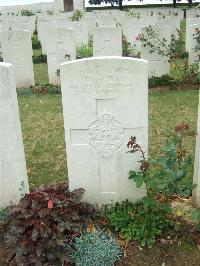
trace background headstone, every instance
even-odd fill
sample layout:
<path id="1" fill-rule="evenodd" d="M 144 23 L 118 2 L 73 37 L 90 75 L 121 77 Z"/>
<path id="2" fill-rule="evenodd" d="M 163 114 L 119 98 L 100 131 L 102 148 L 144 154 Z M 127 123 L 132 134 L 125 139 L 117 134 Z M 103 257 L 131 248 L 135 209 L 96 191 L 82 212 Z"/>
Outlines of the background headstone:
<path id="1" fill-rule="evenodd" d="M 189 26 L 190 37 L 189 38 L 189 46 L 188 44 L 189 50 L 189 63 L 192 64 L 193 64 L 198 61 L 200 54 L 200 46 L 198 51 L 197 49 L 198 43 L 196 39 L 195 39 L 197 36 L 197 32 L 199 32 L 200 30 L 200 23 L 198 24 L 193 24 Z"/>
<path id="2" fill-rule="evenodd" d="M 118 27 L 99 27 L 95 29 L 93 35 L 93 56 L 122 56 L 122 29 Z"/>
<path id="3" fill-rule="evenodd" d="M 46 48 L 47 48 L 47 56 L 48 70 L 49 82 L 53 84 L 60 84 L 60 79 L 58 74 L 59 72 L 61 63 L 63 63 L 67 61 L 76 59 L 76 53 L 75 42 L 74 31 L 71 29 L 53 29 L 49 31 L 48 36 L 48 40 Z"/>
<path id="4" fill-rule="evenodd" d="M 11 31 L 3 31 L 1 34 L 1 38 L 2 52 L 3 62 L 10 63 L 14 64 L 14 70 L 16 82 L 16 86 L 19 88 L 20 87 L 29 87 L 34 84 L 34 77 L 32 57 L 32 48 L 31 35 L 29 31 L 22 31 L 18 30 L 14 31 L 10 30 Z"/>
<path id="5" fill-rule="evenodd" d="M 141 58 L 147 60 L 149 63 L 149 77 L 156 76 L 154 77 L 159 77 L 170 73 L 170 63 L 168 62 L 169 58 L 165 57 L 162 56 L 155 52 L 151 52 L 152 49 L 150 47 L 143 45 L 146 43 L 141 42 L 141 47 L 142 45 L 141 52 Z M 171 40 L 171 31 L 170 27 L 166 26 L 161 26 L 156 25 L 152 26 L 152 28 L 157 35 L 158 35 L 161 40 L 164 38 L 165 40 L 165 44 L 168 45 L 170 44 Z M 145 35 L 144 36 L 148 38 L 146 34 L 146 30 L 145 29 L 141 32 Z"/>

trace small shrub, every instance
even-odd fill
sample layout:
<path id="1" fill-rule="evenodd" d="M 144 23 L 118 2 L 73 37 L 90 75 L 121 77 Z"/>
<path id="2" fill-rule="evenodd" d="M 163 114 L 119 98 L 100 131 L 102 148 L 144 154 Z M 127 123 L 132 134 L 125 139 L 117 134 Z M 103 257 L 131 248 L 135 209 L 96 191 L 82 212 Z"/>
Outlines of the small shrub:
<path id="1" fill-rule="evenodd" d="M 32 38 L 32 49 L 40 49 L 41 48 L 41 44 L 39 40 L 38 39 L 37 35 L 33 35 Z"/>
<path id="2" fill-rule="evenodd" d="M 134 47 L 132 46 L 131 45 L 128 41 L 124 35 L 123 34 L 122 41 L 122 55 L 126 57 L 130 57 L 133 56 L 134 51 L 135 47 L 134 45 Z"/>
<path id="3" fill-rule="evenodd" d="M 50 84 L 47 82 L 42 82 L 40 83 L 36 83 L 34 87 L 33 85 L 31 88 L 33 94 L 61 94 L 61 87 L 57 85 Z"/>
<path id="4" fill-rule="evenodd" d="M 23 9 L 21 11 L 21 16 L 34 16 L 34 13 L 31 11 L 33 10 Z"/>
<path id="5" fill-rule="evenodd" d="M 140 16 L 140 13 L 137 12 L 133 10 L 132 10 L 128 12 L 128 16 L 135 17 L 133 18 L 138 18 L 139 20 Z"/>
<path id="6" fill-rule="evenodd" d="M 88 225 L 92 223 L 95 214 L 95 210 L 93 206 L 87 203 L 81 201 L 84 193 L 84 189 L 78 189 L 71 192 L 68 190 L 67 186 L 63 184 L 52 186 L 48 186 L 34 191 L 22 198 L 18 205 L 7 208 L 5 223 L 5 229 L 4 240 L 7 251 L 7 255 L 10 262 L 19 265 L 62 265 L 70 261 L 70 255 L 72 251 L 71 244 L 73 238 L 83 232 Z"/>
<path id="7" fill-rule="evenodd" d="M 72 21 L 79 21 L 83 16 L 83 12 L 81 12 L 81 11 L 77 9 L 78 10 L 75 10 L 73 15 L 70 17 L 68 18 Z"/>
<path id="8" fill-rule="evenodd" d="M 188 53 L 183 51 L 185 50 L 185 42 L 184 37 L 180 30 L 177 29 L 176 31 L 177 33 L 176 35 L 178 36 L 172 35 L 171 36 L 171 49 L 170 53 L 171 58 L 184 58 L 188 56 Z"/>
<path id="9" fill-rule="evenodd" d="M 119 260 L 121 256 L 121 251 L 119 243 L 118 243 L 114 237 L 107 234 L 99 230 L 95 231 L 97 232 L 91 233 L 87 233 L 83 234 L 79 237 L 75 237 L 74 247 L 75 251 L 71 254 L 72 259 L 76 266 L 113 266 L 115 262 Z"/>
<path id="10" fill-rule="evenodd" d="M 175 128 L 175 133 L 168 136 L 166 145 L 161 149 L 162 154 L 155 158 L 146 159 L 145 153 L 137 142 L 135 137 L 131 137 L 127 145 L 131 154 L 139 153 L 141 157 L 139 171 L 129 171 L 129 178 L 135 182 L 137 188 L 146 187 L 146 195 L 134 205 L 126 201 L 113 207 L 109 208 L 105 212 L 111 226 L 113 226 L 126 240 L 135 240 L 139 241 L 141 246 L 147 246 L 151 247 L 154 243 L 159 235 L 174 222 L 168 219 L 172 217 L 172 208 L 170 198 L 173 194 L 189 197 L 194 187 L 192 182 L 185 180 L 191 168 L 191 156 L 187 154 L 183 146 L 183 139 L 184 137 L 193 133 L 189 129 L 188 125 L 182 123 Z"/>
<path id="11" fill-rule="evenodd" d="M 39 55 L 33 55 L 32 57 L 33 63 L 37 64 L 42 63 L 46 63 L 47 61 L 47 55 L 41 54 Z"/>
<path id="12" fill-rule="evenodd" d="M 159 33 L 150 26 L 145 28 L 145 34 L 141 34 L 140 39 L 143 43 L 143 46 L 149 48 L 149 52 L 156 54 L 162 57 L 166 61 L 172 64 L 172 69 L 176 70 L 176 74 L 172 80 L 174 81 L 173 86 L 179 84 L 198 84 L 199 82 L 200 71 L 199 70 L 198 64 L 200 60 L 200 55 L 197 56 L 197 60 L 195 64 L 191 65 L 187 62 L 184 63 L 184 66 L 180 66 L 177 62 L 177 58 L 179 58 L 188 55 L 184 51 L 184 46 L 185 42 L 179 30 L 178 32 L 178 40 L 172 34 L 172 42 L 168 45 L 165 38 L 161 38 Z M 197 40 L 197 44 L 196 51 L 200 51 L 199 45 L 200 43 L 200 31 L 197 29 L 193 37 Z"/>
<path id="13" fill-rule="evenodd" d="M 156 77 L 152 76 L 153 77 L 149 78 L 149 88 L 152 88 L 162 86 L 170 86 L 174 85 L 175 82 L 173 78 L 168 75 L 164 75 L 160 77 Z"/>
<path id="14" fill-rule="evenodd" d="M 180 56 L 181 60 L 182 59 L 188 58 L 189 54 L 188 52 L 184 51 L 182 51 L 179 56 Z"/>
<path id="15" fill-rule="evenodd" d="M 166 132 L 166 138 L 167 136 L 166 144 L 161 148 L 161 152 L 158 156 L 152 157 L 147 160 L 145 157 L 145 153 L 137 142 L 136 137 L 132 137 L 128 143 L 128 147 L 130 148 L 130 153 L 138 152 L 142 155 L 142 160 L 140 160 L 140 171 L 137 172 L 133 171 L 129 171 L 129 179 L 135 180 L 137 188 L 146 185 L 147 195 L 152 198 L 157 198 L 158 193 L 161 193 L 167 202 L 172 195 L 177 194 L 183 197 L 189 197 L 194 189 L 195 185 L 192 184 L 192 180 L 188 183 L 187 178 L 191 172 L 192 167 L 191 155 L 185 149 L 184 144 L 185 138 L 190 136 L 194 136 L 194 132 L 190 130 L 187 124 L 182 123 L 176 126 L 174 133 Z"/>
<path id="16" fill-rule="evenodd" d="M 164 229 L 167 229 L 170 225 L 170 221 L 166 218 L 167 212 L 159 206 L 158 201 L 152 200 L 148 197 L 144 197 L 143 199 L 139 201 L 134 205 L 127 201 L 120 204 L 118 203 L 114 206 L 107 210 L 107 217 L 111 226 L 123 236 L 127 240 L 134 240 L 139 241 L 140 245 L 143 246 L 148 245 L 146 246 L 150 247 L 155 243 L 156 237 L 160 235 Z"/>
<path id="17" fill-rule="evenodd" d="M 90 44 L 86 45 L 88 44 L 82 44 L 82 45 L 76 48 L 76 55 L 77 59 L 92 57 L 93 55 L 93 48 Z"/>
<path id="18" fill-rule="evenodd" d="M 22 96 L 28 96 L 33 95 L 32 89 L 30 88 L 21 88 L 17 89 L 17 95 Z"/>

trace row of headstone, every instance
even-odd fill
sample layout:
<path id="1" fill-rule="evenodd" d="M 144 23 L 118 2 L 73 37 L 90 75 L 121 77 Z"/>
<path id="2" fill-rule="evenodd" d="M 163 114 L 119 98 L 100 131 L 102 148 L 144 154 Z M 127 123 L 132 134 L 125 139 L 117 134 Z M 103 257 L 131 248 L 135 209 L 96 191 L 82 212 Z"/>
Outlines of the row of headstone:
<path id="1" fill-rule="evenodd" d="M 28 10 L 36 14 L 44 14 L 53 13 L 54 7 L 53 2 L 45 2 L 41 1 L 40 3 L 31 4 L 23 5 L 14 5 L 4 6 L 0 6 L 0 13 L 4 15 L 16 15 L 21 14 L 21 11 L 24 10 Z"/>
<path id="2" fill-rule="evenodd" d="M 35 30 L 36 26 L 35 24 L 36 22 L 36 17 L 34 16 L 1 16 L 1 31 L 14 30 L 27 30 L 31 32 L 32 35 Z"/>
<path id="3" fill-rule="evenodd" d="M 138 172 L 139 166 L 140 154 L 131 155 L 127 153 L 127 142 L 131 135 L 136 137 L 147 156 L 148 152 L 148 64 L 146 60 L 120 57 L 99 57 L 68 62 L 61 65 L 61 84 L 67 158 L 68 170 L 69 188 L 74 189 L 82 187 L 85 189 L 85 200 L 97 205 L 100 207 L 104 204 L 110 204 L 127 199 L 133 202 L 145 195 L 145 188 L 138 189 L 131 180 L 127 179 L 130 168 Z M 0 184 L 0 209 L 12 203 L 17 203 L 24 193 L 28 193 L 29 189 L 19 115 L 13 66 L 5 63 L 0 63 L 0 102 L 1 110 L 0 114 L 1 124 L 0 155 L 1 159 Z M 197 203 L 200 204 L 200 108 L 199 105 L 198 125 L 194 179 L 197 186 L 193 196 Z M 76 113 L 76 119 L 73 118 Z M 81 160 L 77 160 L 81 156 Z"/>
<path id="4" fill-rule="evenodd" d="M 6 31 L 1 33 L 2 55 L 4 62 L 6 62 L 14 64 L 15 68 L 16 79 L 17 87 L 29 87 L 34 84 L 34 78 L 32 58 L 32 52 L 30 31 Z M 60 64 L 66 61 L 76 59 L 76 41 L 74 32 L 72 29 L 52 28 L 47 34 L 46 50 L 48 67 L 49 82 L 53 84 L 60 84 L 59 74 Z M 122 29 L 119 27 L 98 27 L 93 33 L 93 56 L 122 56 Z M 170 73 L 170 66 L 168 61 L 155 53 L 150 53 L 147 48 L 142 46 L 141 53 L 141 58 L 149 60 L 150 64 L 149 73 L 150 76 L 159 76 Z M 165 25 L 165 32 L 161 30 L 164 28 L 162 27 L 159 31 L 161 38 L 163 32 L 168 43 L 170 42 L 170 29 Z M 166 38 L 166 32 L 169 35 Z M 137 43 L 141 45 L 141 41 Z"/>
<path id="5" fill-rule="evenodd" d="M 37 24 L 38 35 L 42 45 L 42 53 L 47 54 L 49 78 L 49 81 L 55 84 L 59 84 L 59 78 L 57 74 L 59 70 L 59 65 L 68 59 L 72 60 L 76 58 L 74 50 L 82 44 L 87 44 L 89 39 L 89 31 L 87 25 L 93 25 L 90 29 L 93 36 L 93 52 L 94 56 L 103 56 L 122 55 L 122 34 L 126 37 L 128 42 L 133 46 L 135 46 L 134 51 L 136 55 L 141 53 L 141 57 L 149 61 L 149 76 L 160 76 L 165 74 L 169 74 L 170 69 L 170 65 L 167 58 L 163 58 L 155 53 L 150 53 L 146 47 L 140 41 L 135 39 L 144 31 L 142 27 L 151 25 L 158 31 L 160 36 L 166 39 L 168 45 L 170 42 L 171 34 L 176 34 L 176 31 L 180 29 L 180 22 L 176 17 L 169 19 L 157 19 L 150 17 L 150 19 L 139 19 L 128 16 L 124 16 L 120 25 L 110 14 L 105 12 L 102 18 L 107 18 L 100 23 L 99 17 L 95 18 L 90 16 L 85 16 L 88 18 L 93 19 L 93 24 L 84 19 L 79 21 L 72 22 L 63 17 L 43 16 L 39 17 Z M 19 72 L 16 77 L 17 83 L 17 87 L 34 85 L 33 68 L 30 58 L 28 55 L 30 66 L 29 68 L 20 58 L 20 52 L 19 56 L 15 56 L 11 59 L 12 52 L 8 52 L 9 47 L 4 41 L 4 62 L 9 62 L 15 64 L 16 68 L 23 70 L 22 64 L 31 71 L 18 71 L 21 73 L 27 73 L 22 77 L 27 80 L 20 82 L 21 77 Z M 67 38 L 63 43 L 57 39 L 58 34 L 54 35 L 55 39 L 51 38 L 52 31 L 60 31 L 59 36 L 70 28 L 74 30 L 74 37 L 71 32 L 71 39 Z M 191 52 L 189 59 L 192 64 L 195 59 L 195 53 Z M 114 27 L 106 26 L 97 28 L 97 22 L 101 25 L 110 25 Z M 57 51 L 52 52 L 51 46 L 55 46 L 56 44 Z M 194 41 L 191 46 L 191 51 L 193 51 Z M 47 52 L 47 43 L 50 48 Z M 67 49 L 67 42 L 69 42 L 69 46 Z M 19 17 L 20 21 L 23 17 Z M 165 27 L 165 31 L 161 30 Z M 12 44 L 10 48 L 14 48 Z M 12 22 L 12 19 L 7 20 Z"/>
<path id="6" fill-rule="evenodd" d="M 44 54 L 48 54 L 46 45 L 49 41 L 48 35 L 49 29 L 55 28 L 60 30 L 70 28 L 74 29 L 75 35 L 75 46 L 77 47 L 82 43 L 87 45 L 89 38 L 89 34 L 90 32 L 93 36 L 94 45 L 93 46 L 94 56 L 101 55 L 103 56 L 108 55 L 122 55 L 121 37 L 119 33 L 121 30 L 116 27 L 116 21 L 112 20 L 113 19 L 110 15 L 110 20 L 104 20 L 104 24 L 99 24 L 103 27 L 97 27 L 96 21 L 99 21 L 95 17 L 88 16 L 86 20 L 83 20 L 75 22 L 69 22 L 65 20 L 63 22 L 63 18 L 51 19 L 44 18 L 38 19 L 38 35 L 40 40 L 42 44 L 42 50 Z M 171 34 L 177 34 L 176 30 L 180 30 L 180 25 L 176 19 L 172 20 L 163 19 L 162 22 L 155 19 L 147 20 L 142 19 L 140 20 L 129 17 L 125 17 L 127 18 L 123 21 L 123 25 L 118 24 L 118 28 L 122 26 L 122 34 L 126 37 L 128 42 L 134 47 L 134 52 L 136 55 L 141 52 L 142 48 L 141 42 L 136 40 L 137 36 L 141 34 L 144 26 L 154 25 L 161 28 L 163 24 L 166 29 L 166 34 L 161 30 L 163 38 L 167 39 L 167 43 L 170 43 Z M 158 71 L 150 71 L 159 77 L 160 74 L 158 73 L 169 74 L 169 65 L 167 61 L 162 68 L 158 67 Z M 113 36 L 116 36 L 117 40 L 119 40 L 118 44 L 112 40 L 111 36 L 105 31 L 116 32 Z M 157 56 L 158 55 L 154 55 L 155 59 L 151 61 L 158 61 Z M 152 68 L 157 68 L 157 64 L 153 64 Z M 87 25 L 90 25 L 90 30 L 86 30 L 88 29 Z M 118 52 L 114 51 L 117 46 Z M 161 64 L 164 60 L 159 60 Z M 100 35 L 105 37 L 101 39 Z M 167 65 L 166 72 L 164 70 Z"/>
<path id="7" fill-rule="evenodd" d="M 148 139 L 148 65 L 144 60 L 116 57 L 100 57 L 69 62 L 62 65 L 61 70 L 62 97 L 68 162 L 69 184 L 70 189 L 82 187 L 86 189 L 85 200 L 101 206 L 106 203 L 111 203 L 127 199 L 135 201 L 145 195 L 145 188 L 137 189 L 127 177 L 129 169 L 138 169 L 138 161 L 141 155 L 129 156 L 126 144 L 130 136 L 134 133 L 147 155 Z M 19 199 L 21 194 L 20 185 L 24 186 L 24 192 L 28 191 L 25 163 L 19 118 L 13 70 L 10 64 L 0 63 L 1 73 L 1 127 L 1 141 L 2 145 L 1 152 L 1 198 L 0 207 L 6 207 L 12 200 L 15 204 Z M 77 160 L 79 153 L 82 153 L 82 160 Z M 73 120 L 74 112 L 78 116 Z"/>

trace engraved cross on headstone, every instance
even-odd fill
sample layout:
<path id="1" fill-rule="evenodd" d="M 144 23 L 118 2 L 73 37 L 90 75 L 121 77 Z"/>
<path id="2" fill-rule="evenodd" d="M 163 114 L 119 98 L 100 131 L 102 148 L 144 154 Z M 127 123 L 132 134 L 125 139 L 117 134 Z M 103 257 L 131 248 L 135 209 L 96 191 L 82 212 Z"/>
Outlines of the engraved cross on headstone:
<path id="1" fill-rule="evenodd" d="M 90 124 L 87 128 L 83 129 L 71 129 L 70 135 L 71 137 L 71 144 L 81 146 L 88 145 L 99 154 L 99 190 L 102 197 L 109 197 L 114 200 L 117 196 L 118 186 L 116 178 L 111 178 L 104 169 L 106 169 L 108 165 L 113 163 L 114 159 L 113 158 L 116 151 L 121 147 L 127 143 L 129 137 L 136 132 L 138 133 L 138 129 L 131 128 L 127 128 L 123 127 L 121 123 L 115 119 L 114 114 L 114 107 L 113 100 L 103 99 L 96 99 L 96 111 L 97 119 Z"/>

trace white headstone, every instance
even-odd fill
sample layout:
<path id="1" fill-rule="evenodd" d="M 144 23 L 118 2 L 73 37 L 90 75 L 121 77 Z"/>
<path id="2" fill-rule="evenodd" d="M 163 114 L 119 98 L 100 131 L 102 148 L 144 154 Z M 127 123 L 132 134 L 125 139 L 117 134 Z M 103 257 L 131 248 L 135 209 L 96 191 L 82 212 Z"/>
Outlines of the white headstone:
<path id="1" fill-rule="evenodd" d="M 149 77 L 153 76 L 158 77 L 165 75 L 170 73 L 170 63 L 168 62 L 169 58 L 165 56 L 159 55 L 156 50 L 153 52 L 151 52 L 152 48 L 147 46 L 145 46 L 145 42 L 141 42 L 142 47 L 141 52 L 141 58 L 147 60 L 149 63 Z M 159 38 L 161 40 L 165 39 L 165 45 L 169 45 L 171 41 L 171 31 L 170 27 L 166 26 L 160 26 L 154 25 L 156 26 L 152 26 L 152 28 L 155 33 Z M 146 32 L 145 28 L 142 33 L 148 38 Z"/>
<path id="2" fill-rule="evenodd" d="M 131 135 L 136 136 L 138 141 L 147 153 L 148 147 L 148 65 L 146 61 L 138 59 L 118 57 L 99 57 L 79 60 L 62 64 L 61 67 L 61 83 L 65 130 L 65 136 L 67 156 L 69 185 L 70 189 L 80 188 L 81 187 L 85 189 L 85 200 L 97 205 L 108 204 L 127 199 L 135 201 L 145 195 L 145 189 L 137 189 L 134 183 L 128 179 L 128 172 L 131 170 L 139 170 L 138 160 L 141 159 L 139 154 L 130 155 L 127 151 L 127 142 Z"/>
<path id="3" fill-rule="evenodd" d="M 193 199 L 195 203 L 199 206 L 200 206 L 200 90 L 199 92 L 199 101 L 198 114 L 197 129 L 196 146 L 195 157 L 194 174 L 194 179 L 193 177 L 194 184 L 198 185 L 197 186 L 193 193 Z"/>
<path id="4" fill-rule="evenodd" d="M 13 30 L 27 30 L 31 32 L 32 35 L 35 29 L 35 23 L 36 17 L 34 16 L 8 16 L 3 19 L 2 27 L 4 31 L 6 31 L 10 29 Z"/>
<path id="5" fill-rule="evenodd" d="M 46 54 L 46 44 L 48 41 L 48 31 L 51 27 L 52 22 L 53 24 L 54 17 L 52 16 L 42 16 L 38 18 L 37 23 L 38 39 L 40 40 L 42 47 L 42 53 L 45 54 Z"/>
<path id="6" fill-rule="evenodd" d="M 171 31 L 171 35 L 175 36 L 177 39 L 179 36 L 178 32 L 180 31 L 180 21 L 179 17 L 167 17 L 163 19 L 162 19 L 158 22 L 160 25 L 160 26 L 164 25 L 162 26 L 166 26 L 170 27 Z"/>
<path id="7" fill-rule="evenodd" d="M 200 47 L 198 45 L 200 45 L 200 44 L 198 44 L 197 39 L 196 39 L 200 31 L 200 22 L 199 24 L 195 24 L 189 25 L 189 31 L 190 35 L 189 40 L 189 46 L 188 44 L 189 50 L 189 63 L 192 64 L 193 64 L 198 61 L 198 60 L 200 56 Z"/>
<path id="8" fill-rule="evenodd" d="M 93 35 L 93 56 L 122 56 L 122 29 L 118 27 L 99 27 L 95 29 Z"/>
<path id="9" fill-rule="evenodd" d="M 190 49 L 189 45 L 190 47 L 190 26 L 193 24 L 200 24 L 200 17 L 197 17 L 193 18 L 188 18 L 186 21 L 186 34 L 185 39 L 186 37 L 185 48 L 188 53 Z"/>
<path id="10" fill-rule="evenodd" d="M 93 13 L 91 14 L 86 13 L 84 16 L 83 20 L 85 21 L 88 31 L 89 35 L 93 35 L 93 33 L 97 25 L 96 18 L 94 14 Z"/>
<path id="11" fill-rule="evenodd" d="M 74 10 L 84 10 L 84 0 L 74 0 Z"/>
<path id="12" fill-rule="evenodd" d="M 48 70 L 49 82 L 53 84 L 60 84 L 60 79 L 58 74 L 60 69 L 60 65 L 65 62 L 67 61 L 76 59 L 76 53 L 75 42 L 74 31 L 71 29 L 54 29 L 50 30 L 48 35 L 47 50 L 47 56 Z"/>
<path id="13" fill-rule="evenodd" d="M 123 34 L 126 38 L 127 40 L 135 51 L 134 52 L 136 53 L 141 52 L 141 42 L 137 39 L 142 32 L 142 24 L 136 23 L 132 23 L 130 19 L 127 24 L 123 26 Z"/>
<path id="14" fill-rule="evenodd" d="M 116 21 L 113 19 L 115 18 L 110 15 L 99 15 L 97 19 L 98 28 L 99 27 L 115 27 L 116 25 Z"/>
<path id="15" fill-rule="evenodd" d="M 89 36 L 87 25 L 85 21 L 83 20 L 81 20 L 79 21 L 68 22 L 67 24 L 67 28 L 70 28 L 74 30 L 75 36 L 75 44 L 77 47 L 83 44 L 88 44 Z"/>
<path id="16" fill-rule="evenodd" d="M 194 8 L 190 9 L 186 11 L 186 15 L 187 19 L 189 18 L 200 17 L 200 8 Z"/>
<path id="17" fill-rule="evenodd" d="M 15 204 L 20 200 L 22 194 L 28 193 L 29 189 L 24 152 L 22 136 L 20 122 L 18 105 L 17 98 L 15 81 L 13 67 L 11 64 L 4 63 L 0 63 L 0 121 L 0 162 L 0 208 L 4 208 L 8 206 L 11 202 Z"/>
<path id="18" fill-rule="evenodd" d="M 1 39 L 2 51 L 3 61 L 7 63 L 12 63 L 14 66 L 15 77 L 16 81 L 16 85 L 18 88 L 21 87 L 29 87 L 34 84 L 34 77 L 32 57 L 32 48 L 31 35 L 29 31 L 23 31 L 18 30 L 14 31 L 3 31 L 1 34 Z"/>

